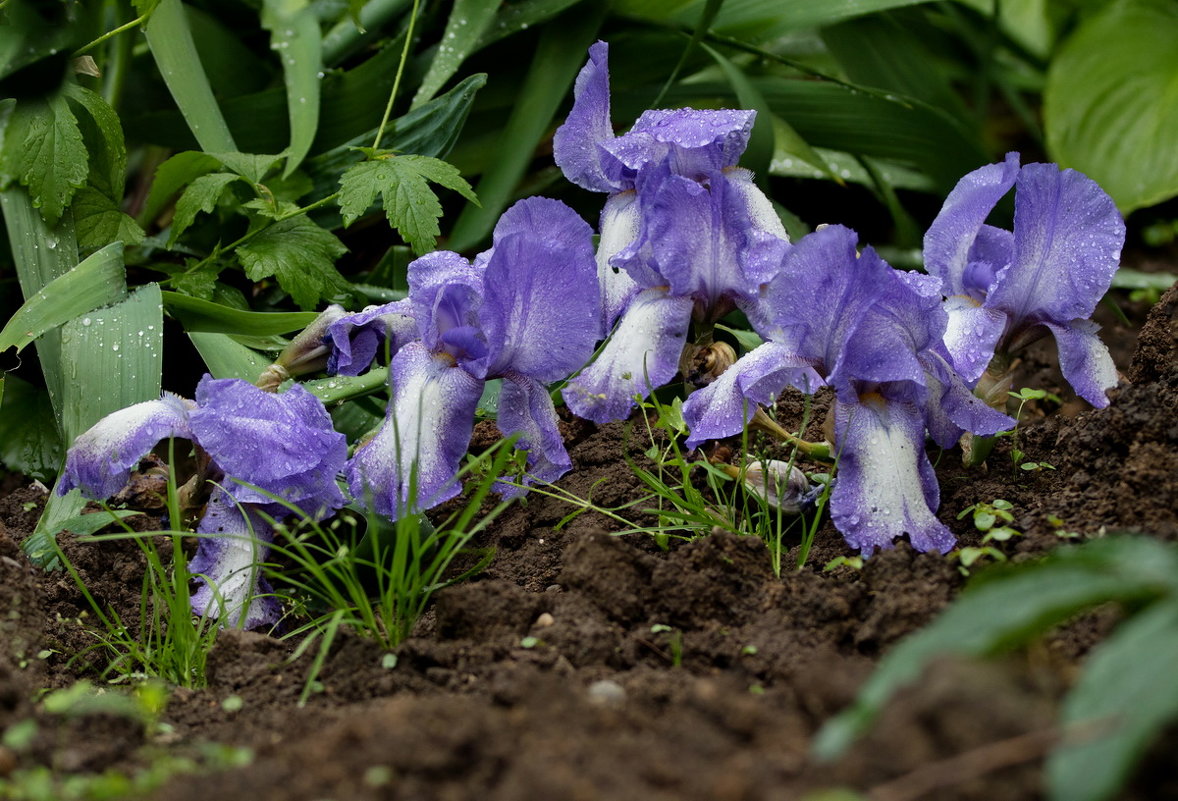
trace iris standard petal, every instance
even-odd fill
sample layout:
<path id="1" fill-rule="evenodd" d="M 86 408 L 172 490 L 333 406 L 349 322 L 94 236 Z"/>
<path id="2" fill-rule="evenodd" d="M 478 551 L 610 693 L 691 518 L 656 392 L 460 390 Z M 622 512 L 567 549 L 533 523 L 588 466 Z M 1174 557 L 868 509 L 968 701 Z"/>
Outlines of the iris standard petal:
<path id="1" fill-rule="evenodd" d="M 1059 170 L 1055 164 L 1029 164 L 1021 169 L 1017 182 L 1012 263 L 999 277 L 985 304 L 1009 313 L 1014 331 L 1026 323 L 1049 322 L 1060 324 L 1090 317 L 1102 295 L 1107 291 L 1117 269 L 1125 234 L 1124 222 L 1111 198 L 1093 180 L 1071 169 Z"/>
<path id="2" fill-rule="evenodd" d="M 148 452 L 161 440 L 169 438 L 193 439 L 189 415 L 195 404 L 170 393 L 164 393 L 159 400 L 143 402 L 109 414 L 76 439 L 69 449 L 58 492 L 63 494 L 76 487 L 88 497 L 100 500 L 111 497 L 126 485 L 131 471 Z"/>
<path id="3" fill-rule="evenodd" d="M 445 334 L 452 329 L 461 328 L 478 329 L 478 308 L 482 300 L 484 271 L 477 263 L 473 265 L 459 254 L 448 251 L 436 251 L 414 260 L 408 267 L 409 298 L 421 339 L 432 352 L 446 350 Z M 481 354 L 451 353 L 455 358 L 477 359 L 486 353 Z"/>
<path id="4" fill-rule="evenodd" d="M 756 112 L 747 110 L 700 110 L 684 108 L 673 110 L 646 110 L 628 133 L 604 142 L 602 147 L 628 169 L 637 172 L 647 165 L 666 161 L 673 173 L 694 180 L 701 180 L 713 172 L 735 166 L 748 144 Z"/>
<path id="5" fill-rule="evenodd" d="M 934 511 L 939 504 L 939 489 L 934 472 L 924 449 L 924 415 L 915 405 L 885 401 L 878 396 L 865 396 L 860 404 L 835 401 L 835 447 L 839 457 L 838 474 L 831 497 L 831 512 L 833 521 L 848 543 L 868 556 L 878 548 L 890 548 L 905 532 L 916 550 L 947 552 L 954 546 L 955 538 L 949 529 L 935 517 Z"/>
<path id="6" fill-rule="evenodd" d="M 743 356 L 707 386 L 693 392 L 683 405 L 683 417 L 691 432 L 685 444 L 692 449 L 703 441 L 737 435 L 752 417 L 758 405 L 767 404 L 787 386 L 792 386 L 810 395 L 825 383 L 809 364 L 793 353 L 784 345 L 770 341 L 763 344 Z"/>
<path id="7" fill-rule="evenodd" d="M 281 618 L 281 606 L 262 576 L 262 565 L 268 554 L 275 533 L 269 522 L 250 505 L 239 505 L 219 487 L 213 490 L 204 515 L 197 528 L 199 537 L 197 553 L 188 565 L 188 572 L 195 577 L 200 585 L 189 600 L 194 614 L 218 620 L 221 625 L 253 629 L 271 627 Z"/>
<path id="8" fill-rule="evenodd" d="M 238 479 L 299 506 L 305 513 L 317 517 L 344 504 L 335 477 L 343 468 L 347 451 L 345 436 L 334 430 L 331 420 L 321 402 L 298 383 L 282 393 L 268 393 L 240 379 L 214 379 L 206 375 L 198 385 L 196 394 L 198 407 L 191 415 L 192 431 L 199 443 L 226 474 L 226 490 L 237 500 L 244 503 L 271 504 L 274 500 L 263 492 L 230 479 Z"/>
<path id="9" fill-rule="evenodd" d="M 1105 393 L 1117 385 L 1117 374 L 1115 365 L 1107 348 L 1097 335 L 1100 325 L 1088 320 L 1076 320 L 1064 325 L 1044 323 L 1056 340 L 1062 374 L 1079 396 L 1097 408 L 1104 408 L 1110 403 Z"/>
<path id="10" fill-rule="evenodd" d="M 558 420 L 553 402 L 546 387 L 530 377 L 512 371 L 505 374 L 498 406 L 497 425 L 504 436 L 521 435 L 515 447 L 527 451 L 528 478 L 523 482 L 530 485 L 531 479 L 552 483 L 570 470 L 572 466 L 558 428 Z M 524 494 L 526 489 L 501 482 L 496 486 L 504 498 L 516 497 Z"/>
<path id="11" fill-rule="evenodd" d="M 367 369 L 387 343 L 390 353 L 394 353 L 407 342 L 419 336 L 411 300 L 405 299 L 382 305 L 369 307 L 357 313 L 347 315 L 332 323 L 328 328 L 327 337 L 332 349 L 328 360 L 327 371 L 331 374 L 355 376 Z"/>
<path id="12" fill-rule="evenodd" d="M 461 488 L 455 477 L 470 441 L 476 407 L 485 383 L 458 366 L 448 356 L 431 353 L 421 342 L 412 342 L 401 349 L 393 359 L 390 372 L 392 395 L 385 421 L 373 439 L 358 449 L 346 466 L 347 481 L 353 497 L 392 519 L 433 506 L 457 495 Z"/>
<path id="13" fill-rule="evenodd" d="M 479 321 L 488 343 L 488 377 L 497 377 L 510 369 L 546 383 L 564 378 L 587 363 L 601 334 L 601 300 L 590 226 L 563 202 L 543 197 L 530 197 L 515 204 L 502 215 L 494 231 L 494 244 L 487 262 Z"/>
<path id="14" fill-rule="evenodd" d="M 678 372 L 678 362 L 686 339 L 692 308 L 692 299 L 668 295 L 664 289 L 645 289 L 634 297 L 599 356 L 565 387 L 562 394 L 567 405 L 576 415 L 598 423 L 625 419 L 633 408 L 635 396 L 645 397 L 654 389 L 668 382 Z"/>
<path id="15" fill-rule="evenodd" d="M 1019 155 L 1013 152 L 1008 154 L 1003 162 L 984 166 L 963 176 L 947 197 L 940 211 L 924 236 L 924 258 L 927 271 L 942 280 L 944 295 L 967 294 L 963 278 L 969 262 L 970 252 L 984 223 L 999 201 L 1013 186 L 1019 174 Z"/>
<path id="16" fill-rule="evenodd" d="M 569 181 L 590 191 L 607 192 L 624 188 L 608 178 L 602 167 L 603 153 L 598 145 L 614 138 L 610 117 L 610 107 L 608 61 L 608 44 L 598 41 L 589 48 L 589 60 L 578 74 L 574 88 L 574 105 L 564 123 L 556 131 L 553 141 L 554 160 Z"/>

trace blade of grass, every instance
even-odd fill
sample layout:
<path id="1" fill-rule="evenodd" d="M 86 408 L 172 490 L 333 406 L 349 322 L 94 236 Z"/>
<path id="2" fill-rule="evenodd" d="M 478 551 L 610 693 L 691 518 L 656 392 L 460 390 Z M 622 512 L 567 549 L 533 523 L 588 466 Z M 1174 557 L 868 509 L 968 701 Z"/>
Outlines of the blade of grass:
<path id="1" fill-rule="evenodd" d="M 233 152 L 239 150 L 217 103 L 195 47 L 184 7 L 180 0 L 161 0 L 144 29 L 150 49 L 162 76 L 193 135 L 204 151 L 211 152 Z"/>
<path id="2" fill-rule="evenodd" d="M 208 371 L 216 378 L 240 378 L 252 383 L 257 380 L 261 372 L 270 364 L 270 360 L 247 347 L 236 342 L 226 334 L 201 332 L 190 332 L 189 337 L 205 362 Z"/>
<path id="3" fill-rule="evenodd" d="M 290 144 L 286 151 L 286 162 L 283 175 L 288 178 L 304 159 L 311 148 L 318 126 L 320 110 L 320 74 L 322 63 L 322 37 L 317 17 L 313 8 L 308 5 L 298 8 L 282 0 L 265 0 L 261 23 L 271 32 L 271 48 L 279 53 L 284 75 L 290 128 Z"/>
<path id="4" fill-rule="evenodd" d="M 271 336 L 302 330 L 316 318 L 317 314 L 313 312 L 251 312 L 165 290 L 162 294 L 162 300 L 169 315 L 180 321 L 187 332 L 203 332 L 261 336 Z"/>
<path id="5" fill-rule="evenodd" d="M 474 50 L 479 40 L 495 16 L 500 4 L 499 0 L 455 0 L 447 25 L 427 72 L 413 98 L 411 109 L 415 109 L 432 99 L 445 83 L 456 74 L 464 61 Z"/>

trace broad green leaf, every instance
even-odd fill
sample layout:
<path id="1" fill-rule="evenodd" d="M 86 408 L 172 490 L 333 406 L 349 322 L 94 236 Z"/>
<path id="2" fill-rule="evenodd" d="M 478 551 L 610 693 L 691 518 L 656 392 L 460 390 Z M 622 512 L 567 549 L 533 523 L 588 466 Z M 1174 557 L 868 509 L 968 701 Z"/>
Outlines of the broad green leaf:
<path id="1" fill-rule="evenodd" d="M 481 49 L 496 41 L 545 22 L 583 0 L 519 0 L 521 1 L 502 5 L 493 24 L 487 28 L 478 44 L 477 49 Z"/>
<path id="2" fill-rule="evenodd" d="M 559 21 L 545 26 L 536 46 L 527 77 L 520 89 L 512 112 L 498 139 L 498 157 L 484 173 L 475 191 L 482 205 L 465 207 L 455 224 L 450 239 L 450 247 L 460 251 L 476 246 L 489 235 L 497 219 L 511 201 L 541 139 L 552 125 L 556 111 L 569 91 L 585 59 L 587 50 L 596 37 L 605 9 L 604 4 L 590 4 L 589 8 L 564 15 Z"/>
<path id="3" fill-rule="evenodd" d="M 18 103 L 9 116 L 4 137 L 3 150 L 0 154 L 0 186 L 15 181 L 28 188 L 34 207 L 38 208 L 50 227 L 57 223 L 77 190 L 85 183 L 89 168 L 89 157 L 76 118 L 61 93 L 46 99 Z"/>
<path id="4" fill-rule="evenodd" d="M 1048 147 L 1053 159 L 1088 175 L 1107 191 L 1124 214 L 1178 195 L 1178 60 L 1178 4 L 1164 0 L 1125 0 L 1108 4 L 1104 10 L 1088 19 L 1064 44 L 1051 63 L 1044 95 L 1044 115 Z"/>
<path id="5" fill-rule="evenodd" d="M 250 312 L 196 298 L 165 291 L 161 295 L 168 314 L 179 320 L 188 332 L 210 332 L 256 336 L 268 336 L 288 333 L 302 330 L 318 316 L 315 312 Z"/>
<path id="6" fill-rule="evenodd" d="M 83 252 L 92 251 L 115 241 L 128 245 L 136 245 L 142 243 L 145 237 L 144 232 L 134 220 L 122 211 L 111 198 L 90 186 L 86 186 L 79 190 L 73 202 L 73 210 L 79 247 Z"/>
<path id="7" fill-rule="evenodd" d="M 335 260 L 347 252 L 347 248 L 332 234 L 303 214 L 268 226 L 236 251 L 248 277 L 254 282 L 273 275 L 300 308 L 307 309 L 315 308 L 321 298 L 331 297 L 349 292 L 347 282 L 334 267 Z"/>
<path id="8" fill-rule="evenodd" d="M 79 536 L 90 536 L 120 520 L 144 514 L 138 511 L 126 509 L 122 510 L 106 510 L 78 515 L 65 520 L 60 525 L 60 529 L 68 531 Z"/>
<path id="9" fill-rule="evenodd" d="M 264 0 L 262 23 L 271 33 L 271 48 L 278 53 L 282 64 L 286 90 L 291 140 L 287 149 L 284 175 L 289 176 L 299 165 L 309 152 L 318 127 L 320 107 L 320 74 L 322 67 L 322 38 L 317 16 L 311 6 L 304 0 Z"/>
<path id="10" fill-rule="evenodd" d="M 0 352 L 14 346 L 19 351 L 46 332 L 100 306 L 119 302 L 125 295 L 123 279 L 122 243 L 115 242 L 92 255 L 67 273 L 55 279 L 28 299 L 13 315 L 0 332 Z"/>
<path id="11" fill-rule="evenodd" d="M 1121 267 L 1115 272 L 1111 287 L 1119 289 L 1152 289 L 1163 292 L 1171 287 L 1178 279 L 1178 275 L 1171 273 L 1146 273 L 1126 267 Z"/>
<path id="12" fill-rule="evenodd" d="M 238 149 L 217 103 L 195 47 L 183 5 L 179 0 L 160 0 L 144 30 L 150 49 L 166 85 L 201 148 L 208 152 L 234 152 Z"/>
<path id="13" fill-rule="evenodd" d="M 433 249 L 440 231 L 438 222 L 443 210 L 427 180 L 457 191 L 472 202 L 478 203 L 470 187 L 453 166 L 436 159 L 415 155 L 395 156 L 385 155 L 355 165 L 341 176 L 339 202 L 345 224 L 350 225 L 370 208 L 379 193 L 389 222 L 420 255 Z"/>
<path id="14" fill-rule="evenodd" d="M 271 362 L 271 360 L 235 341 L 226 334 L 202 332 L 191 332 L 188 336 L 200 354 L 210 374 L 215 378 L 238 378 L 254 383 Z"/>
<path id="15" fill-rule="evenodd" d="M 973 584 L 939 618 L 898 645 L 883 660 L 861 689 L 854 704 L 827 723 L 816 736 L 811 749 L 820 760 L 837 758 L 870 724 L 897 689 L 916 680 L 929 662 L 938 657 L 951 655 L 980 656 L 1022 643 L 1090 606 L 1113 601 L 1125 602 L 1147 600 L 1174 593 L 1178 586 L 1178 551 L 1151 539 L 1127 537 L 1095 541 L 1079 547 L 1059 549 L 1041 562 L 1007 569 L 992 569 L 990 578 Z"/>
<path id="16" fill-rule="evenodd" d="M 154 176 L 143 211 L 139 218 L 140 223 L 147 224 L 156 219 L 175 195 L 183 188 L 199 177 L 218 170 L 222 166 L 220 161 L 213 156 L 197 151 L 184 151 L 169 158 L 158 167 Z"/>
<path id="17" fill-rule="evenodd" d="M 1094 649 L 1086 661 L 1078 683 L 1064 701 L 1061 718 L 1065 732 L 1071 733 L 1046 761 L 1047 782 L 1053 801 L 1104 801 L 1115 796 L 1133 768 L 1161 732 L 1178 717 L 1178 683 L 1173 680 L 1174 665 L 1178 663 L 1178 600 L 1171 598 L 1145 610 L 1119 626 L 1109 638 Z"/>
<path id="18" fill-rule="evenodd" d="M 475 50 L 479 40 L 495 16 L 500 6 L 499 0 L 455 0 L 441 40 L 436 49 L 428 70 L 413 99 L 411 108 L 417 108 L 432 99 L 437 92 L 458 70 L 467 57 Z"/>
<path id="19" fill-rule="evenodd" d="M 26 67 L 35 70 L 43 66 L 64 77 L 64 63 L 66 55 L 74 48 L 78 34 L 78 20 L 80 9 L 73 4 L 62 4 L 66 19 L 66 24 L 38 13 L 38 6 L 42 6 L 44 0 L 10 0 L 0 10 L 4 16 L 0 26 L 0 80 Z M 16 81 L 26 77 L 26 73 L 12 77 Z M 0 94 L 7 95 L 8 86 L 0 88 Z"/>
<path id="20" fill-rule="evenodd" d="M 713 48 L 701 43 L 701 48 L 715 61 L 730 84 L 742 108 L 755 110 L 757 115 L 746 151 L 742 158 L 744 165 L 760 176 L 767 174 L 772 161 L 775 148 L 775 139 L 772 114 L 765 99 L 739 67 Z M 797 154 L 819 168 L 826 167 L 817 155 L 799 136 L 793 144 L 806 152 Z"/>
<path id="21" fill-rule="evenodd" d="M 0 191 L 0 204 L 23 297 L 31 297 L 53 280 L 74 268 L 79 261 L 72 212 L 67 212 L 56 226 L 50 227 L 38 211 L 34 209 L 27 192 L 21 188 Z M 60 422 L 62 411 L 62 382 L 66 371 L 62 364 L 59 331 L 50 331 L 37 342 L 36 349 L 56 417 Z"/>
<path id="22" fill-rule="evenodd" d="M 161 0 L 132 0 L 132 4 L 137 12 L 140 16 L 152 13 Z"/>
<path id="23" fill-rule="evenodd" d="M 410 6 L 409 0 L 349 0 L 350 13 L 333 26 L 323 37 L 323 64 L 333 66 L 354 53 L 366 44 L 383 36 L 383 27 L 399 14 Z M 362 6 L 356 11 L 357 4 Z"/>
<path id="24" fill-rule="evenodd" d="M 934 193 L 937 188 L 929 176 L 893 161 L 872 159 L 873 167 L 892 187 L 930 193 Z M 847 183 L 855 183 L 869 186 L 873 183 L 872 177 L 859 160 L 846 153 L 816 147 L 816 152 L 839 178 Z M 770 168 L 770 175 L 816 179 L 829 178 L 828 174 L 815 168 L 803 161 L 792 151 L 785 149 L 779 132 L 777 150 Z"/>
<path id="25" fill-rule="evenodd" d="M 193 223 L 199 213 L 211 213 L 229 185 L 240 180 L 240 175 L 220 172 L 204 175 L 191 182 L 177 201 L 169 238 L 169 247 L 173 246 L 186 229 Z"/>
<path id="26" fill-rule="evenodd" d="M 6 376 L 0 380 L 5 385 L 0 405 L 0 461 L 11 470 L 50 484 L 60 466 L 63 453 L 61 441 L 47 393 L 15 376 Z"/>
<path id="27" fill-rule="evenodd" d="M 388 367 L 376 367 L 359 376 L 336 376 L 304 382 L 304 387 L 326 404 L 339 402 L 375 392 L 388 384 Z"/>

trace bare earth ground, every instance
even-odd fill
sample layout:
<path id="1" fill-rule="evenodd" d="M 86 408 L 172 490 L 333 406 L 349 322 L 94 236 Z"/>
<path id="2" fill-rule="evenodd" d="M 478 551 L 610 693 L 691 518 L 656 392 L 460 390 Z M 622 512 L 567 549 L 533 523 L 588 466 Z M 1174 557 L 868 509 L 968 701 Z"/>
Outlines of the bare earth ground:
<path id="1" fill-rule="evenodd" d="M 146 736 L 139 725 L 112 717 L 51 718 L 34 704 L 39 688 L 65 686 L 94 672 L 67 657 L 94 641 L 76 622 L 87 607 L 67 576 L 34 570 L 18 549 L 37 517 L 42 496 L 32 486 L 17 486 L 0 505 L 0 729 L 34 715 L 41 725 L 36 742 L 22 754 L 0 749 L 0 773 L 41 763 L 65 771 L 141 768 L 162 753 L 196 755 L 202 742 L 249 746 L 256 756 L 250 767 L 176 780 L 157 792 L 158 799 L 436 799 L 785 800 L 831 786 L 871 791 L 873 799 L 1029 799 L 1038 797 L 1045 731 L 1084 654 L 1117 623 L 1115 608 L 1080 617 L 1043 642 L 993 663 L 936 663 L 922 681 L 895 700 L 872 734 L 836 765 L 815 765 L 806 754 L 817 726 L 849 702 L 882 653 L 935 616 L 965 585 L 955 563 L 935 554 L 916 554 L 905 544 L 870 559 L 862 569 L 821 570 L 831 558 L 850 554 L 828 521 L 821 527 L 808 568 L 775 578 L 761 541 L 719 534 L 659 549 L 648 537 L 612 537 L 607 519 L 588 513 L 555 531 L 570 507 L 538 495 L 506 512 L 480 544 L 496 548 L 495 560 L 476 580 L 445 590 L 389 670 L 376 646 L 351 634 L 339 637 L 321 676 L 324 690 L 297 707 L 310 659 L 287 662 L 293 646 L 258 634 L 224 631 L 211 657 L 207 690 L 175 690 L 163 717 L 171 732 Z M 1029 409 L 1020 447 L 1033 459 L 1050 462 L 1058 470 L 1015 474 L 1003 444 L 986 472 L 965 471 L 955 451 L 938 462 L 943 497 L 940 513 L 966 545 L 979 545 L 978 533 L 955 515 L 973 502 L 1004 498 L 1014 504 L 1016 527 L 1027 535 L 1003 546 L 1012 560 L 1033 558 L 1062 543 L 1049 516 L 1086 538 L 1124 530 L 1178 541 L 1178 288 L 1169 290 L 1138 333 L 1106 319 L 1104 334 L 1126 379 L 1106 410 Z M 619 456 L 642 447 L 624 436 L 622 425 L 567 425 L 575 471 L 561 485 L 608 507 L 640 492 L 638 481 Z M 83 544 L 63 543 L 101 601 L 134 615 L 143 562 L 134 544 Z M 1168 755 L 1177 741 L 1171 732 L 1145 762 L 1125 796 L 1134 799 L 1178 798 Z M 1070 398 L 1057 374 L 1036 367 L 1033 355 L 1018 385 L 1037 386 Z M 799 411 L 783 401 L 785 418 Z"/>

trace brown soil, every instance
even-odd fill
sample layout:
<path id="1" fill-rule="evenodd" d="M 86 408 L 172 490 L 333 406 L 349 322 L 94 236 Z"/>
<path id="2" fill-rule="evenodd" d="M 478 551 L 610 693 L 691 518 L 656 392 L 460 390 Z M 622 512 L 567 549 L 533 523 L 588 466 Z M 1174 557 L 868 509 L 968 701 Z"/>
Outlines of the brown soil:
<path id="1" fill-rule="evenodd" d="M 1044 737 L 1080 660 L 1117 623 L 1117 609 L 1105 609 L 1079 618 L 1040 644 L 994 663 L 936 663 L 924 678 L 893 702 L 873 732 L 836 765 L 815 765 L 808 756 L 809 741 L 822 722 L 849 702 L 878 659 L 903 637 L 932 620 L 966 582 L 953 561 L 901 545 L 869 560 L 862 569 L 821 570 L 830 558 L 850 554 L 828 521 L 821 527 L 807 568 L 793 572 L 796 542 L 780 579 L 772 575 L 767 548 L 757 539 L 718 533 L 660 548 L 646 535 L 613 536 L 614 523 L 589 512 L 556 529 L 571 507 L 538 494 L 507 511 L 478 545 L 496 549 L 494 560 L 475 580 L 444 590 L 389 669 L 378 646 L 349 633 L 338 636 L 308 704 L 298 707 L 311 656 L 290 660 L 295 642 L 235 631 L 222 632 L 210 657 L 207 690 L 173 690 L 161 730 L 106 716 L 52 717 L 36 704 L 38 691 L 93 676 L 100 653 L 69 659 L 95 641 L 84 627 L 92 618 L 69 576 L 32 569 L 17 546 L 34 524 L 44 491 L 25 485 L 0 501 L 0 730 L 31 716 L 41 725 L 34 743 L 20 752 L 0 747 L 0 773 L 43 763 L 61 771 L 138 770 L 163 752 L 198 757 L 202 742 L 251 747 L 252 765 L 206 776 L 177 778 L 156 793 L 157 799 L 478 799 L 705 799 L 712 801 L 801 798 L 822 788 L 847 787 L 881 798 L 1028 799 L 1039 797 Z M 1106 410 L 1027 408 L 1020 448 L 1058 469 L 1027 473 L 1011 468 L 1008 443 L 998 448 L 986 472 L 964 470 L 955 451 L 938 461 L 943 497 L 940 515 L 967 545 L 979 545 L 978 534 L 956 514 L 974 502 L 1003 498 L 1013 503 L 1021 537 L 1004 545 L 1012 560 L 1033 558 L 1060 544 L 1060 527 L 1085 539 L 1123 530 L 1178 541 L 1178 287 L 1153 308 L 1141 332 L 1106 324 L 1105 335 L 1126 378 Z M 572 422 L 565 429 L 576 470 L 560 486 L 607 508 L 634 498 L 642 488 L 621 453 L 642 457 L 637 430 Z M 135 618 L 144 562 L 135 544 L 80 544 L 65 536 L 62 543 L 99 601 Z M 1126 798 L 1174 798 L 1163 746 L 1142 767 Z M 999 768 L 947 761 L 993 746 L 1013 755 Z M 1024 383 L 1064 394 L 1065 385 L 1031 357 Z M 786 399 L 778 412 L 789 419 L 799 413 Z"/>

